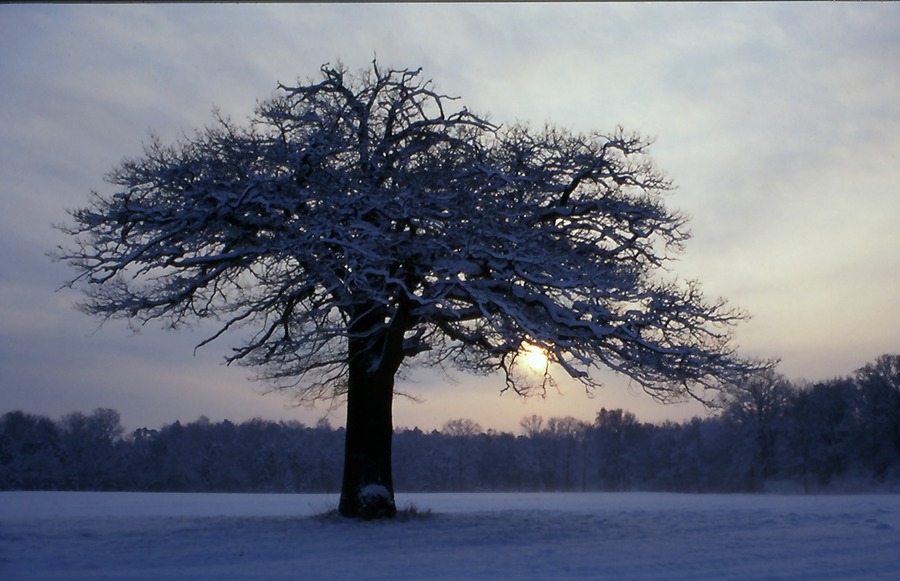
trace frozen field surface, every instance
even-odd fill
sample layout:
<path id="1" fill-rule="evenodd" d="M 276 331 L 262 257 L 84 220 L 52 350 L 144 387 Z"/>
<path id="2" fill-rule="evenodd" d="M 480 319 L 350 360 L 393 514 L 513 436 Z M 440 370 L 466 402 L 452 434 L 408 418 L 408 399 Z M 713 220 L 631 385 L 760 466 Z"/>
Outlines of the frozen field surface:
<path id="1" fill-rule="evenodd" d="M 314 517 L 337 504 L 337 496 L 308 495 L 87 493 L 0 492 L 0 580 L 81 579 L 584 579 L 867 579 L 900 579 L 900 495 L 779 496 L 775 495 L 689 495 L 642 493 L 529 494 L 398 494 L 398 505 L 433 511 L 429 517 L 402 522 L 355 522 Z"/>

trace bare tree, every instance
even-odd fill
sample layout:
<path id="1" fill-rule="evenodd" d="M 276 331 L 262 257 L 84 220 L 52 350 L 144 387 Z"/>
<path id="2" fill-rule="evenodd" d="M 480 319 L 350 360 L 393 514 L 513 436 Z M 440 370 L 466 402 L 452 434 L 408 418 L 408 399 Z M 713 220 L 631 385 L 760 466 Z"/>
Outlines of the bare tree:
<path id="1" fill-rule="evenodd" d="M 879 462 L 880 466 L 887 466 L 900 459 L 900 354 L 885 354 L 880 356 L 873 362 L 856 371 L 855 378 L 861 392 L 863 409 L 871 435 L 872 449 L 881 451 Z M 891 442 L 893 450 L 893 457 L 885 457 L 885 442 Z"/>
<path id="2" fill-rule="evenodd" d="M 772 369 L 762 373 L 752 375 L 734 383 L 728 390 L 728 397 L 727 415 L 738 424 L 745 426 L 755 434 L 760 479 L 764 480 L 772 476 L 776 457 L 776 439 L 780 422 L 787 410 L 791 396 L 796 390 L 786 378 Z"/>
<path id="3" fill-rule="evenodd" d="M 706 302 L 697 282 L 676 283 L 659 276 L 687 239 L 686 218 L 665 208 L 660 196 L 671 186 L 646 155 L 648 141 L 624 131 L 578 135 L 556 128 L 500 127 L 452 103 L 416 70 L 383 70 L 375 62 L 369 70 L 350 75 L 344 67 L 322 66 L 320 79 L 279 88 L 281 93 L 259 105 L 248 127 L 216 115 L 215 124 L 169 147 L 152 138 L 141 157 L 125 161 L 107 177 L 116 190 L 110 195 L 94 194 L 91 206 L 71 212 L 75 224 L 63 227 L 77 242 L 57 255 L 79 272 L 71 284 L 86 289 L 85 311 L 103 317 L 123 317 L 143 323 L 157 319 L 175 328 L 201 318 L 219 326 L 201 345 L 236 332 L 236 346 L 228 361 L 254 366 L 277 387 L 292 390 L 301 401 L 346 400 L 347 420 L 344 477 L 339 512 L 350 517 L 373 518 L 395 513 L 391 471 L 392 401 L 396 375 L 412 363 L 450 366 L 478 373 L 502 372 L 506 389 L 525 395 L 552 387 L 550 370 L 561 371 L 593 388 L 592 368 L 608 367 L 629 377 L 658 399 L 708 398 L 709 391 L 756 366 L 732 352 L 729 328 L 746 317 L 720 300 Z M 525 344 L 545 351 L 551 364 L 542 375 L 516 365 Z"/>
<path id="4" fill-rule="evenodd" d="M 532 415 L 523 417 L 519 424 L 524 434 L 528 438 L 533 438 L 540 434 L 544 421 L 543 417 L 533 413 Z"/>
<path id="5" fill-rule="evenodd" d="M 456 490 L 463 490 L 464 486 L 464 467 L 466 463 L 468 450 L 471 440 L 478 435 L 483 433 L 482 427 L 476 422 L 467 418 L 460 418 L 447 421 L 441 429 L 441 433 L 452 438 L 456 454 Z"/>
<path id="6" fill-rule="evenodd" d="M 477 422 L 467 418 L 460 418 L 458 419 L 450 420 L 446 422 L 441 429 L 441 433 L 451 437 L 471 438 L 484 432 L 482 428 Z"/>

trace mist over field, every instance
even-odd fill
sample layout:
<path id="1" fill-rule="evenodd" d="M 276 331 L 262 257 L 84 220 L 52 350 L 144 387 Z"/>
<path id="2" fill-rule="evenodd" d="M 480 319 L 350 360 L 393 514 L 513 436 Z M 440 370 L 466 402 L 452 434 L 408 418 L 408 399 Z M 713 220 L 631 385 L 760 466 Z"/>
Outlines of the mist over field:
<path id="1" fill-rule="evenodd" d="M 399 494 L 399 506 L 416 505 L 420 515 L 405 521 L 359 522 L 317 516 L 336 505 L 336 495 L 165 494 L 4 492 L 0 494 L 0 570 L 5 578 L 30 580 L 124 578 L 157 581 L 171 579 L 516 579 L 740 579 L 893 580 L 900 565 L 900 495 L 785 496 L 771 495 L 692 495 L 637 493 L 559 494 Z"/>

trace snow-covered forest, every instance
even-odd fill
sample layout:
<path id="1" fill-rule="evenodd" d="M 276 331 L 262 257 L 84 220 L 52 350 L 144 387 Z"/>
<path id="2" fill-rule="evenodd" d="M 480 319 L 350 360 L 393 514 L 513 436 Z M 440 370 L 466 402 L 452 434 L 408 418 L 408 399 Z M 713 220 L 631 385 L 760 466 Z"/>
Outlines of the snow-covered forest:
<path id="1" fill-rule="evenodd" d="M 454 491 L 636 491 L 704 492 L 898 490 L 900 479 L 900 355 L 884 355 L 852 375 L 812 384 L 795 384 L 776 375 L 749 383 L 729 395 L 716 416 L 682 423 L 644 424 L 628 411 L 600 408 L 592 424 L 569 417 L 524 417 L 519 434 L 493 431 L 466 419 L 449 420 L 441 430 L 397 429 L 394 436 L 393 464 L 397 489 L 407 492 Z M 323 422 L 315 426 L 258 419 L 238 424 L 204 419 L 126 433 L 115 410 L 99 409 L 89 414 L 75 412 L 56 420 L 15 411 L 0 416 L 0 490 L 116 490 L 123 491 L 334 492 L 340 489 L 344 432 Z"/>

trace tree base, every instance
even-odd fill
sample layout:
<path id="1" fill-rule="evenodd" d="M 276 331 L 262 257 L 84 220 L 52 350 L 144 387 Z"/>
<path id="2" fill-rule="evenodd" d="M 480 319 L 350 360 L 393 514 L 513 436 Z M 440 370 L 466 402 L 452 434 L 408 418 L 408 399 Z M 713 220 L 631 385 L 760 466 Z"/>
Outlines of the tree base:
<path id="1" fill-rule="evenodd" d="M 356 495 L 342 495 L 338 510 L 341 515 L 345 517 L 363 520 L 386 519 L 396 517 L 397 511 L 393 493 L 386 487 L 376 484 L 370 484 L 359 490 Z"/>

